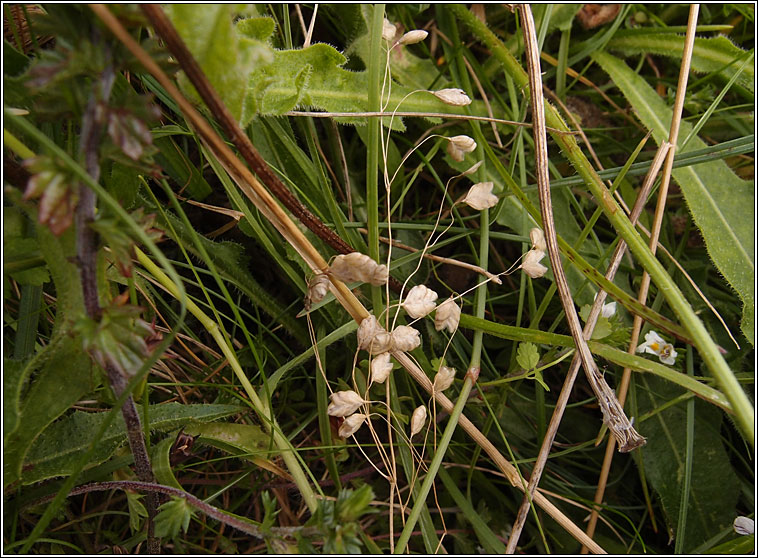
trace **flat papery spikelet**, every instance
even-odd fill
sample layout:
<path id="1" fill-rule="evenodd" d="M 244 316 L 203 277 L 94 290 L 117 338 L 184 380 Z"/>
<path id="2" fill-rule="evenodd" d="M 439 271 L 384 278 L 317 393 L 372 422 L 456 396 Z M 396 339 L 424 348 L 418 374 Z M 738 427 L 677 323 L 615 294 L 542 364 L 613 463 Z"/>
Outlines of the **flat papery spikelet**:
<path id="1" fill-rule="evenodd" d="M 391 23 L 388 19 L 384 18 L 383 25 L 382 34 L 382 38 L 390 43 L 393 40 L 397 31 L 396 26 Z"/>
<path id="2" fill-rule="evenodd" d="M 328 416 L 344 417 L 353 413 L 362 405 L 366 403 L 360 395 L 351 390 L 334 392 L 331 396 L 331 402 L 327 409 Z"/>
<path id="3" fill-rule="evenodd" d="M 354 252 L 349 254 L 342 254 L 335 257 L 329 268 L 329 272 L 336 278 L 344 282 L 353 282 L 357 281 L 369 283 L 374 286 L 378 286 L 386 284 L 390 273 L 385 265 L 377 263 L 368 256 L 359 252 Z"/>
<path id="4" fill-rule="evenodd" d="M 392 332 L 391 336 L 392 342 L 391 344 L 393 349 L 406 352 L 411 351 L 418 347 L 420 344 L 420 335 L 417 330 L 409 326 L 397 326 Z"/>
<path id="5" fill-rule="evenodd" d="M 470 153 L 476 149 L 477 145 L 476 141 L 472 138 L 466 135 L 460 135 L 449 138 L 450 143 L 462 151 L 466 153 Z"/>
<path id="6" fill-rule="evenodd" d="M 545 253 L 535 249 L 528 251 L 521 265 L 522 270 L 529 276 L 532 278 L 541 278 L 547 271 L 547 267 L 541 264 L 540 260 L 544 257 Z"/>
<path id="7" fill-rule="evenodd" d="M 531 229 L 529 234 L 533 249 L 545 253 L 547 252 L 546 241 L 542 229 L 536 227 Z"/>
<path id="8" fill-rule="evenodd" d="M 435 315 L 435 330 L 440 331 L 446 328 L 451 334 L 456 331 L 460 320 L 461 310 L 452 297 L 451 297 L 437 307 Z"/>
<path id="9" fill-rule="evenodd" d="M 428 35 L 428 32 L 423 30 L 413 30 L 406 33 L 398 40 L 398 44 L 405 45 L 409 45 L 418 43 L 424 41 Z"/>
<path id="10" fill-rule="evenodd" d="M 412 437 L 423 429 L 423 427 L 426 421 L 427 411 L 425 406 L 421 405 L 415 409 L 413 413 L 411 418 L 410 429 L 410 437 Z"/>
<path id="11" fill-rule="evenodd" d="M 383 353 L 373 358 L 371 362 L 371 381 L 377 383 L 382 383 L 387 379 L 393 368 L 393 365 L 390 360 L 390 353 Z"/>
<path id="12" fill-rule="evenodd" d="M 439 99 L 445 103 L 452 106 L 468 106 L 472 101 L 462 89 L 456 88 L 447 88 L 436 91 L 429 91 Z"/>
<path id="13" fill-rule="evenodd" d="M 368 415 L 357 413 L 346 417 L 339 429 L 338 433 L 341 438 L 346 438 L 352 435 L 360 428 Z"/>
<path id="14" fill-rule="evenodd" d="M 436 306 L 436 302 L 438 295 L 434 290 L 430 289 L 424 285 L 417 285 L 410 289 L 406 298 L 402 305 L 408 315 L 415 319 L 421 318 L 429 314 Z"/>
<path id="15" fill-rule="evenodd" d="M 360 349 L 368 351 L 372 354 L 380 354 L 389 351 L 391 346 L 391 336 L 384 328 L 380 326 L 375 316 L 371 315 L 363 319 L 357 331 L 358 344 Z"/>
<path id="16" fill-rule="evenodd" d="M 441 366 L 434 378 L 433 383 L 435 391 L 444 391 L 452 385 L 456 372 L 454 368 L 445 366 Z"/>
<path id="17" fill-rule="evenodd" d="M 309 281 L 307 297 L 308 305 L 311 303 L 318 303 L 323 299 L 329 290 L 330 281 L 327 275 L 319 273 Z"/>
<path id="18" fill-rule="evenodd" d="M 493 182 L 481 182 L 473 185 L 469 190 L 463 201 L 465 203 L 474 209 L 481 211 L 495 206 L 498 201 L 498 197 L 491 192 L 494 186 Z"/>

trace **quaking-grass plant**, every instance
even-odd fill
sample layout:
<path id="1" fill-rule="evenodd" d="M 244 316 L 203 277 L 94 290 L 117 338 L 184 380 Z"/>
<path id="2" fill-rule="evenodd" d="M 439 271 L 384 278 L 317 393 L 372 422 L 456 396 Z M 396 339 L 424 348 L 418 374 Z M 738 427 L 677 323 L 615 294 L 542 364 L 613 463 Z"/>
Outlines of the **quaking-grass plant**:
<path id="1" fill-rule="evenodd" d="M 753 123 L 753 11 L 742 6 L 619 6 L 614 7 L 463 5 L 296 5 L 46 6 L 42 9 L 5 5 L 4 176 L 4 548 L 5 552 L 245 552 L 408 553 L 745 552 L 752 547 L 754 413 L 750 397 L 754 334 Z"/>

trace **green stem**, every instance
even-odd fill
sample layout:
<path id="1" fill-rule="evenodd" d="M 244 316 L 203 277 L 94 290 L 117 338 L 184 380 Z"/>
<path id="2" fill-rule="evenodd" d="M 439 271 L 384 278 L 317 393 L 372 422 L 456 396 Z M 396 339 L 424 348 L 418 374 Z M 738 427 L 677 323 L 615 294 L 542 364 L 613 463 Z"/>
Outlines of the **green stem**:
<path id="1" fill-rule="evenodd" d="M 278 425 L 271 415 L 268 407 L 259 397 L 243 370 L 234 351 L 226 340 L 217 323 L 208 316 L 192 300 L 186 300 L 187 309 L 203 326 L 215 340 L 244 389 L 255 409 L 272 431 L 274 442 L 279 450 L 287 467 L 311 512 L 315 512 L 318 507 L 318 502 L 305 474 L 300 465 L 295 455 L 294 449 L 289 442 L 283 435 Z M 179 298 L 179 288 L 149 257 L 136 247 L 135 251 L 138 261 L 167 289 L 172 296 Z"/>
<path id="2" fill-rule="evenodd" d="M 754 410 L 752 404 L 703 324 L 683 295 L 672 278 L 658 261 L 614 199 L 585 156 L 572 135 L 550 132 L 553 138 L 585 182 L 617 232 L 626 242 L 631 251 L 651 277 L 690 335 L 695 346 L 731 404 L 736 414 L 736 420 L 746 438 L 754 446 Z M 494 33 L 487 28 L 486 24 L 477 19 L 465 6 L 452 4 L 450 8 L 490 50 L 518 86 L 527 92 L 528 80 L 526 72 Z M 547 126 L 559 130 L 569 130 L 553 106 L 545 102 L 545 114 Z"/>
<path id="3" fill-rule="evenodd" d="M 440 441 L 438 449 L 433 458 L 420 490 L 416 496 L 415 503 L 395 547 L 395 554 L 405 553 L 406 547 L 421 512 L 426 507 L 426 499 L 436 477 L 447 449 L 473 385 L 472 377 L 467 374 L 462 389 L 454 407 Z"/>
<path id="4" fill-rule="evenodd" d="M 378 185 L 379 157 L 380 152 L 379 137 L 381 130 L 381 119 L 371 118 L 368 121 L 368 134 L 366 180 L 366 192 L 368 243 L 369 255 L 374 261 L 379 262 L 379 247 L 378 208 L 379 204 Z M 382 33 L 384 17 L 384 4 L 378 4 L 374 6 L 370 32 L 370 49 L 368 69 L 369 78 L 368 95 L 368 111 L 381 111 L 381 78 L 384 72 L 384 64 L 385 58 L 382 51 Z M 371 290 L 374 312 L 378 314 L 382 309 L 382 293 L 381 288 L 372 286 Z"/>

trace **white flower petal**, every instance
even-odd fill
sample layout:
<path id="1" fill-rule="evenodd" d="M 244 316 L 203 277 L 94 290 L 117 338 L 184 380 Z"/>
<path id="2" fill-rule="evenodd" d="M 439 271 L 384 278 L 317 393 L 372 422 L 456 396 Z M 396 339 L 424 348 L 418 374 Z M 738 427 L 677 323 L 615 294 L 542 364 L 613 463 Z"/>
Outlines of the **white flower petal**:
<path id="1" fill-rule="evenodd" d="M 341 438 L 346 438 L 352 435 L 360 428 L 368 416 L 364 414 L 356 413 L 345 418 L 345 419 L 339 429 L 338 433 Z"/>
<path id="2" fill-rule="evenodd" d="M 379 355 L 372 359 L 371 364 L 371 381 L 377 383 L 383 383 L 388 377 L 393 368 L 393 365 L 390 360 L 390 353 L 386 352 Z"/>
<path id="3" fill-rule="evenodd" d="M 675 364 L 675 361 L 678 354 L 673 345 L 666 343 L 662 347 L 658 355 L 659 359 L 661 362 L 670 366 Z"/>
<path id="4" fill-rule="evenodd" d="M 350 390 L 334 392 L 331 396 L 331 402 L 327 409 L 328 416 L 344 417 L 353 413 L 362 405 L 366 402 L 354 391 Z"/>
<path id="5" fill-rule="evenodd" d="M 434 290 L 428 288 L 424 285 L 417 285 L 410 289 L 406 298 L 402 305 L 411 318 L 417 319 L 426 316 L 435 308 L 438 295 Z"/>
<path id="6" fill-rule="evenodd" d="M 422 430 L 426 420 L 427 411 L 425 406 L 421 405 L 415 409 L 413 413 L 411 418 L 410 429 L 410 436 L 412 437 L 416 434 Z"/>
<path id="7" fill-rule="evenodd" d="M 409 326 L 398 326 L 391 332 L 392 343 L 392 347 L 396 350 L 407 352 L 413 350 L 419 346 L 421 341 L 419 332 L 415 329 Z"/>
<path id="8" fill-rule="evenodd" d="M 460 321 L 461 309 L 451 297 L 437 307 L 435 315 L 435 328 L 438 332 L 446 328 L 451 334 L 455 332 Z"/>
<path id="9" fill-rule="evenodd" d="M 650 330 L 645 334 L 645 342 L 638 346 L 637 352 L 645 352 L 658 355 L 661 351 L 666 342 L 657 332 Z"/>
<path id="10" fill-rule="evenodd" d="M 463 201 L 464 203 L 477 210 L 481 210 L 493 207 L 498 203 L 498 197 L 491 193 L 494 185 L 492 182 L 483 182 L 475 184 L 471 187 Z"/>

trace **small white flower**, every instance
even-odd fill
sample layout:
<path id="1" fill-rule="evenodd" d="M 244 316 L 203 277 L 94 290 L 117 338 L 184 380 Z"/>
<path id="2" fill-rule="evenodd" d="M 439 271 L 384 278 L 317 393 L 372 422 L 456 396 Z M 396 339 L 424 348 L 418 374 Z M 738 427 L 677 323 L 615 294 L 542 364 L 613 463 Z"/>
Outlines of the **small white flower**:
<path id="1" fill-rule="evenodd" d="M 383 264 L 378 264 L 368 256 L 359 252 L 354 252 L 347 254 L 341 254 L 335 257 L 329 268 L 330 273 L 338 279 L 344 282 L 353 282 L 357 281 L 370 283 L 372 285 L 377 286 L 386 284 L 389 274 L 387 267 Z"/>
<path id="2" fill-rule="evenodd" d="M 388 377 L 393 368 L 393 365 L 390 361 L 390 353 L 383 353 L 375 357 L 371 362 L 371 381 L 377 383 L 383 383 Z"/>
<path id="3" fill-rule="evenodd" d="M 607 318 L 611 318 L 616 312 L 616 301 L 611 302 L 603 304 L 601 311 L 601 316 Z M 597 292 L 593 298 L 596 299 L 597 297 Z"/>
<path id="4" fill-rule="evenodd" d="M 368 416 L 364 414 L 357 413 L 349 416 L 345 419 L 339 429 L 338 433 L 341 438 L 346 438 L 352 435 L 360 428 Z"/>
<path id="5" fill-rule="evenodd" d="M 350 390 L 334 392 L 331 396 L 331 402 L 327 409 L 328 416 L 344 417 L 353 413 L 362 405 L 366 402 L 354 391 Z"/>
<path id="6" fill-rule="evenodd" d="M 397 31 L 395 26 L 388 20 L 385 17 L 383 23 L 382 38 L 390 43 L 394 38 Z"/>
<path id="7" fill-rule="evenodd" d="M 428 32 L 423 30 L 413 30 L 406 33 L 398 40 L 398 44 L 405 45 L 409 45 L 418 43 L 426 39 Z"/>
<path id="8" fill-rule="evenodd" d="M 662 363 L 669 365 L 673 365 L 678 354 L 672 345 L 668 343 L 656 332 L 651 330 L 645 336 L 645 342 L 637 347 L 637 352 L 644 352 L 657 355 Z"/>
<path id="9" fill-rule="evenodd" d="M 434 290 L 428 288 L 424 285 L 417 285 L 410 289 L 406 298 L 402 305 L 408 315 L 415 319 L 421 318 L 427 315 L 435 308 L 438 295 Z"/>
<path id="10" fill-rule="evenodd" d="M 531 229 L 529 234 L 532 245 L 532 249 L 546 253 L 547 251 L 545 239 L 542 229 L 536 227 Z"/>
<path id="11" fill-rule="evenodd" d="M 738 516 L 733 523 L 733 527 L 735 532 L 740 535 L 750 535 L 754 534 L 754 520 L 744 516 Z"/>
<path id="12" fill-rule="evenodd" d="M 492 194 L 493 182 L 483 182 L 475 184 L 472 186 L 463 200 L 464 203 L 477 210 L 481 210 L 495 206 L 498 201 L 498 197 Z"/>
<path id="13" fill-rule="evenodd" d="M 421 342 L 419 332 L 415 329 L 409 326 L 398 326 L 391 332 L 392 346 L 393 349 L 406 352 L 412 351 L 419 346 Z"/>
<path id="14" fill-rule="evenodd" d="M 463 90 L 458 88 L 448 88 L 436 91 L 429 91 L 434 95 L 445 103 L 452 106 L 465 106 L 470 104 L 471 100 Z"/>
<path id="15" fill-rule="evenodd" d="M 455 332 L 460 321 L 461 309 L 451 297 L 437 307 L 435 315 L 435 328 L 438 332 L 446 327 L 451 334 Z"/>
<path id="16" fill-rule="evenodd" d="M 540 260 L 544 257 L 545 253 L 538 250 L 531 250 L 527 252 L 521 265 L 522 270 L 529 276 L 532 278 L 538 278 L 543 276 L 547 271 L 547 267 L 541 264 Z"/>
<path id="17" fill-rule="evenodd" d="M 363 319 L 359 327 L 357 333 L 358 344 L 360 349 L 368 351 L 372 354 L 378 354 L 386 352 L 390 350 L 391 340 L 390 334 L 383 328 L 379 324 L 375 316 L 371 315 Z"/>
<path id="18" fill-rule="evenodd" d="M 433 383 L 435 391 L 441 392 L 446 390 L 452 385 L 456 372 L 452 367 L 441 366 L 435 377 Z"/>
<path id="19" fill-rule="evenodd" d="M 421 405 L 415 409 L 412 415 L 410 426 L 410 436 L 411 438 L 416 434 L 421 431 L 425 423 L 426 419 L 427 411 L 425 406 Z"/>

